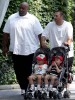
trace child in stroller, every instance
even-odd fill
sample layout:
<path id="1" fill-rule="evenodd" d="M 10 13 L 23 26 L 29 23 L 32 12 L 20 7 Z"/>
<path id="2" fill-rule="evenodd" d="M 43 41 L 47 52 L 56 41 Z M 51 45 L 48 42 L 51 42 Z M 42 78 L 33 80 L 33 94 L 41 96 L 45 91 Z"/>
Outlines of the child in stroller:
<path id="1" fill-rule="evenodd" d="M 30 76 L 29 76 L 28 80 L 29 78 L 30 90 L 30 91 L 34 91 L 35 88 L 34 83 L 34 79 L 38 78 L 37 79 L 37 88 L 40 92 L 41 88 L 41 85 L 42 77 L 44 77 L 46 73 L 47 68 L 48 64 L 47 66 L 46 56 L 44 54 L 40 54 L 36 56 L 36 62 L 37 62 L 34 67 L 34 73 Z"/>
<path id="2" fill-rule="evenodd" d="M 61 54 L 57 54 L 57 55 L 52 57 L 52 63 L 49 67 L 47 71 L 48 71 L 49 75 L 48 73 L 45 77 L 45 89 L 48 90 L 48 89 L 52 91 L 54 84 L 55 79 L 59 78 L 61 71 L 62 66 L 61 66 L 63 62 L 63 56 Z M 48 88 L 48 82 L 49 78 L 51 81 L 50 82 L 50 86 Z"/>
<path id="3" fill-rule="evenodd" d="M 42 84 L 43 80 L 41 80 L 42 78 L 46 73 L 46 72 L 48 65 L 48 59 L 50 54 L 48 53 L 50 53 L 50 49 L 48 48 L 38 48 L 34 54 L 33 62 L 32 69 L 33 70 L 31 75 L 28 77 L 29 83 L 26 93 L 24 96 L 24 99 L 38 98 L 41 98 L 41 94 L 40 90 L 43 88 L 41 86 L 43 83 Z M 39 97 L 38 95 L 39 93 Z"/>
<path id="4" fill-rule="evenodd" d="M 68 75 L 69 75 L 68 60 L 68 54 L 69 48 L 66 48 L 66 49 L 63 47 L 56 47 L 52 49 L 50 53 L 51 53 L 50 58 L 50 67 L 48 69 L 49 75 L 48 73 L 45 77 L 45 90 L 48 91 L 49 91 L 49 95 L 50 99 L 52 94 L 53 98 L 59 98 L 59 100 L 62 96 L 62 92 L 67 84 L 69 79 Z M 68 98 L 69 94 L 68 90 L 67 92 L 67 88 L 66 86 L 66 90 L 63 94 L 63 97 Z M 53 90 L 53 88 L 56 89 L 56 93 L 55 90 Z M 50 81 L 47 80 L 51 79 L 50 80 Z"/>

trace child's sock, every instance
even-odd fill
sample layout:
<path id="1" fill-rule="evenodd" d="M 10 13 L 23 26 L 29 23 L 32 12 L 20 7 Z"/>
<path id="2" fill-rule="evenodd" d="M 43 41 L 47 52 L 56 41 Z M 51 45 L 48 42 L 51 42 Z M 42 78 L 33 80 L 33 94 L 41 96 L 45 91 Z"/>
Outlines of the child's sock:
<path id="1" fill-rule="evenodd" d="M 65 87 L 63 91 L 62 92 L 62 96 L 66 90 L 66 88 Z"/>
<path id="2" fill-rule="evenodd" d="M 49 89 L 50 90 L 52 90 L 53 86 L 54 85 L 50 84 Z"/>
<path id="3" fill-rule="evenodd" d="M 32 84 L 30 89 L 33 90 L 34 88 L 34 84 Z"/>
<path id="4" fill-rule="evenodd" d="M 46 84 L 45 87 L 46 91 L 48 88 L 48 84 Z"/>
<path id="5" fill-rule="evenodd" d="M 66 88 L 64 88 L 64 91 L 66 91 Z"/>
<path id="6" fill-rule="evenodd" d="M 39 83 L 37 86 L 38 90 L 41 90 L 41 87 Z"/>

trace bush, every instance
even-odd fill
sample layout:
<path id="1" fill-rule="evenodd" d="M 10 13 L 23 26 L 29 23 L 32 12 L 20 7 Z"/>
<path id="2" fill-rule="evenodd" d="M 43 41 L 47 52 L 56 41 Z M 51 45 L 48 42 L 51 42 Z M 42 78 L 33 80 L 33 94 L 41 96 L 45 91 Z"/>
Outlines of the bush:
<path id="1" fill-rule="evenodd" d="M 16 77 L 14 72 L 13 65 L 10 53 L 7 57 L 4 57 L 2 54 L 2 50 L 0 50 L 0 85 L 3 84 L 13 84 L 17 82 L 16 79 Z"/>

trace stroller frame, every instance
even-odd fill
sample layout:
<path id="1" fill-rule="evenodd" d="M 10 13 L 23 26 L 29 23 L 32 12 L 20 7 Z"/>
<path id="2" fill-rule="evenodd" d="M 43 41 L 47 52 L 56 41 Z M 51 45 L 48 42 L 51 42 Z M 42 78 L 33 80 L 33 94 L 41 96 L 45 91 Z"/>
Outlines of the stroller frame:
<path id="1" fill-rule="evenodd" d="M 69 74 L 68 67 L 68 57 L 69 47 L 67 44 L 66 49 L 64 47 L 57 47 L 53 48 L 50 52 L 49 48 L 44 49 L 46 48 L 44 48 L 40 49 L 39 47 L 38 51 L 37 49 L 34 55 L 33 63 L 35 64 L 36 62 L 35 57 L 39 54 L 43 53 L 44 54 L 45 52 L 45 56 L 46 54 L 48 61 L 49 66 L 50 64 L 52 59 L 50 58 L 53 56 L 53 52 L 55 56 L 56 52 L 57 54 L 56 49 L 58 52 L 61 51 L 62 52 L 64 57 L 64 61 L 67 61 L 65 62 L 64 62 L 62 66 L 63 66 L 62 69 L 62 71 L 58 80 L 59 84 L 57 87 L 57 89 L 58 93 L 57 94 L 54 90 L 54 96 L 52 92 L 52 94 L 54 99 L 58 99 L 56 98 L 61 99 L 62 97 L 61 92 L 63 91 L 62 84 L 63 86 L 62 81 L 62 79 L 64 75 L 65 71 L 66 71 L 67 78 L 68 76 L 68 72 Z M 32 93 L 27 90 L 28 94 L 25 95 L 24 98 L 27 99 L 37 98 L 42 99 L 40 98 L 46 99 L 47 97 L 47 95 L 43 90 L 43 87 L 42 90 L 43 92 L 41 93 L 40 91 L 39 94 L 42 94 L 38 97 L 36 97 L 34 96 L 38 93 L 35 85 L 35 91 L 32 96 L 32 94 L 30 94 Z M 66 86 L 66 92 L 64 94 L 65 96 L 63 97 L 67 98 L 68 97 L 67 88 Z M 68 78 L 66 80 L 66 85 L 68 82 Z M 64 51 L 66 53 L 66 57 L 65 58 Z M 52 91 L 49 91 L 49 96 L 50 96 L 50 92 Z M 60 48 L 60 50 L 58 49 Z M 48 51 L 45 51 L 46 50 Z M 29 90 L 29 87 L 28 88 Z M 29 95 L 30 95 L 30 96 L 29 97 Z M 51 98 L 52 97 L 50 97 L 50 98 Z"/>

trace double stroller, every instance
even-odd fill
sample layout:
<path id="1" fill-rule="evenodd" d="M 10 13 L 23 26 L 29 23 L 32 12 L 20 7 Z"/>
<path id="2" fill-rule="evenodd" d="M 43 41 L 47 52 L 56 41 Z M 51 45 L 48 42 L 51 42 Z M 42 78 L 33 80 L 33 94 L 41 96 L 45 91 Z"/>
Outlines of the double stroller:
<path id="1" fill-rule="evenodd" d="M 64 87 L 68 85 L 67 84 L 69 80 L 71 83 L 72 79 L 72 78 L 69 73 L 68 62 L 68 58 L 69 46 L 66 46 L 66 48 L 62 47 L 56 47 L 51 50 L 48 48 L 41 48 L 37 49 L 34 55 L 33 64 L 32 68 L 36 63 L 36 56 L 40 54 L 45 54 L 46 58 L 47 58 L 48 66 L 50 66 L 52 62 L 52 58 L 58 54 L 61 54 L 63 58 L 63 62 L 61 66 L 62 66 L 61 71 L 59 78 L 55 80 L 55 85 L 53 87 L 53 91 L 50 90 L 46 91 L 45 90 L 45 86 L 44 77 L 42 80 L 42 87 L 41 85 L 42 90 L 40 91 L 37 90 L 37 82 L 35 79 L 34 82 L 35 87 L 34 92 L 31 92 L 30 89 L 30 85 L 28 85 L 27 91 L 24 97 L 26 99 L 32 99 L 33 98 L 38 99 L 36 98 L 41 99 L 52 98 L 57 99 L 61 99 L 62 97 L 67 98 L 69 97 L 69 93 L 67 89 L 67 86 L 66 88 L 66 90 L 63 94 L 62 96 L 62 92 L 64 89 Z M 49 79 L 49 83 L 50 85 L 50 81 Z"/>

